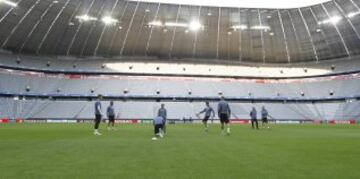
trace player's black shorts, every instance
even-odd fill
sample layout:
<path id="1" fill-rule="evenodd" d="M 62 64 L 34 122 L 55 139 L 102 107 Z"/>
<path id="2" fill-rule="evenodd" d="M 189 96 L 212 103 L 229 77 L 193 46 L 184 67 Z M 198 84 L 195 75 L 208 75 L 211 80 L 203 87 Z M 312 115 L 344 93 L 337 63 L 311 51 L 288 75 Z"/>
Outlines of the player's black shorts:
<path id="1" fill-rule="evenodd" d="M 225 124 L 229 123 L 229 118 L 228 114 L 222 113 L 221 113 L 219 117 L 220 118 L 220 122 L 223 123 L 227 123 Z"/>
<path id="2" fill-rule="evenodd" d="M 160 129 L 163 129 L 163 124 L 158 124 L 154 126 L 154 130 L 155 134 L 158 134 L 160 131 Z"/>
<path id="3" fill-rule="evenodd" d="M 109 120 L 109 122 L 115 122 L 115 116 L 108 116 Z"/>
<path id="4" fill-rule="evenodd" d="M 206 122 L 209 120 L 210 116 L 205 116 L 203 120 L 201 121 Z"/>
<path id="5" fill-rule="evenodd" d="M 102 115 L 98 114 L 96 114 L 95 117 L 95 122 L 101 122 Z"/>
<path id="6" fill-rule="evenodd" d="M 268 119 L 265 117 L 266 118 L 262 118 L 262 122 L 264 123 L 268 123 Z"/>

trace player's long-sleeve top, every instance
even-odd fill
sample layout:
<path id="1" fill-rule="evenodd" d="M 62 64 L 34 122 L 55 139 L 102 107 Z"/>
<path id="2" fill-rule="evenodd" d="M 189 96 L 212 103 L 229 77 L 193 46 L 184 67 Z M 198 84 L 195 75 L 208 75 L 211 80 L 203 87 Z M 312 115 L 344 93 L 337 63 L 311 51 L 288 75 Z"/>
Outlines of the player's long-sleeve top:
<path id="1" fill-rule="evenodd" d="M 108 106 L 107 110 L 107 114 L 108 118 L 110 116 L 115 116 L 115 113 L 114 106 Z"/>
<path id="2" fill-rule="evenodd" d="M 163 122 L 164 122 L 162 117 L 160 116 L 158 116 L 153 119 L 153 124 L 156 125 L 163 124 Z"/>
<path id="3" fill-rule="evenodd" d="M 261 113 L 262 115 L 262 117 L 263 119 L 268 117 L 268 111 L 266 109 L 262 109 Z"/>
<path id="4" fill-rule="evenodd" d="M 99 102 L 98 100 L 95 104 L 95 115 L 102 115 L 102 108 L 100 100 Z"/>
<path id="5" fill-rule="evenodd" d="M 213 118 L 215 116 L 215 112 L 214 112 L 213 108 L 209 107 L 204 108 L 202 111 L 198 112 L 201 114 L 201 113 L 205 113 L 206 118 L 207 117 L 210 117 L 212 114 Z"/>
<path id="6" fill-rule="evenodd" d="M 161 116 L 165 121 L 167 118 L 167 112 L 165 108 L 160 108 L 158 111 L 158 116 Z"/>
<path id="7" fill-rule="evenodd" d="M 223 100 L 219 102 L 218 105 L 218 114 L 220 117 L 220 114 L 226 114 L 230 116 L 231 112 L 231 110 L 229 105 L 225 100 L 224 102 Z"/>

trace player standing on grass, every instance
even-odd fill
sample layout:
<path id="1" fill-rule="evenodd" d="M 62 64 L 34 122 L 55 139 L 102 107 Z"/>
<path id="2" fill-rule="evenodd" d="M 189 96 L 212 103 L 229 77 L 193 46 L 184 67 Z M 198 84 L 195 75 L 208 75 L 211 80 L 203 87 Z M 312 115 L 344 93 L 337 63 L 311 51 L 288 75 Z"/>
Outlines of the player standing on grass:
<path id="1" fill-rule="evenodd" d="M 268 111 L 264 108 L 266 107 L 262 106 L 262 112 L 261 110 L 262 120 L 262 128 L 266 128 L 265 127 L 269 129 L 270 128 L 268 124 Z"/>
<path id="2" fill-rule="evenodd" d="M 208 131 L 208 125 L 207 123 L 210 117 L 212 117 L 212 120 L 215 116 L 215 113 L 213 109 L 210 105 L 208 101 L 206 103 L 206 107 L 200 112 L 196 115 L 199 115 L 203 113 L 205 113 L 204 119 L 202 121 L 204 125 L 205 129 L 206 134 Z"/>
<path id="3" fill-rule="evenodd" d="M 224 124 L 226 124 L 227 128 L 227 135 L 230 135 L 230 131 L 229 118 L 231 114 L 231 110 L 229 105 L 225 100 L 224 96 L 222 96 L 220 102 L 218 104 L 218 115 L 220 119 L 221 125 L 221 133 L 223 136 L 224 132 Z"/>
<path id="4" fill-rule="evenodd" d="M 165 109 L 165 105 L 163 104 L 161 104 L 161 107 L 158 111 L 158 115 L 156 116 L 159 116 L 163 118 L 163 132 L 166 133 L 166 128 L 167 114 L 167 110 Z"/>
<path id="5" fill-rule="evenodd" d="M 258 128 L 257 113 L 257 112 L 255 108 L 256 107 L 253 107 L 249 115 L 250 115 L 251 119 L 252 128 L 254 129 L 254 123 L 256 123 L 256 129 L 260 129 Z"/>
<path id="6" fill-rule="evenodd" d="M 97 95 L 97 101 L 95 103 L 95 120 L 94 131 L 94 135 L 101 135 L 101 133 L 99 133 L 98 129 L 101 121 L 102 115 L 102 109 L 101 102 L 100 102 L 102 98 L 102 95 L 98 94 L 100 95 Z"/>
<path id="7" fill-rule="evenodd" d="M 111 101 L 109 106 L 107 108 L 107 116 L 109 121 L 108 122 L 108 130 L 115 130 L 114 126 L 115 122 L 115 114 L 114 103 L 115 102 Z"/>

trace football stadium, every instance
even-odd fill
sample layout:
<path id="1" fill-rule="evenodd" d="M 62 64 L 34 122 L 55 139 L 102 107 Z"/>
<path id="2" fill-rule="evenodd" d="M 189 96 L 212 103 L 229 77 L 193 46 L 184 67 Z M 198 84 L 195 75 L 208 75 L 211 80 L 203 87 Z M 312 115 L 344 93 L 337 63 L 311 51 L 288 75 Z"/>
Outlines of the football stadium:
<path id="1" fill-rule="evenodd" d="M 95 178 L 218 179 L 253 178 L 286 179 L 321 179 L 360 179 L 360 0 L 128 0 L 0 0 L 0 178 L 29 178 L 33 179 L 68 178 Z"/>

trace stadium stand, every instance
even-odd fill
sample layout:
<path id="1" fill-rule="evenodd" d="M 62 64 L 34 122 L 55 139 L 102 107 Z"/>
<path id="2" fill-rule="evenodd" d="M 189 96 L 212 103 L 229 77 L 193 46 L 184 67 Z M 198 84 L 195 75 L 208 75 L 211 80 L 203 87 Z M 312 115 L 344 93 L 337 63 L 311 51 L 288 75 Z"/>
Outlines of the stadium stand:
<path id="1" fill-rule="evenodd" d="M 149 76 L 132 75 L 80 74 L 53 73 L 1 68 L 0 73 L 0 93 L 8 98 L 1 99 L 2 105 L 0 112 L 2 118 L 21 119 L 93 119 L 93 106 L 92 97 L 99 94 L 117 99 L 115 106 L 119 110 L 118 119 L 151 119 L 154 115 L 160 104 L 159 102 L 165 103 L 169 111 L 169 119 L 179 120 L 183 118 L 197 119 L 196 113 L 203 107 L 203 101 L 209 98 L 214 103 L 220 94 L 230 98 L 241 98 L 232 102 L 233 114 L 232 119 L 249 119 L 248 113 L 253 105 L 259 108 L 264 105 L 270 112 L 273 120 L 346 120 L 357 119 L 360 114 L 356 109 L 359 105 L 357 93 L 360 88 L 359 78 L 360 74 L 356 72 L 349 74 L 309 77 L 305 78 L 283 79 L 240 79 L 222 77 L 160 76 L 153 75 Z M 146 101 L 125 101 L 135 96 L 140 96 Z M 322 103 L 321 100 L 332 100 L 331 103 Z M 160 101 L 161 97 L 170 97 L 166 100 Z M 242 99 L 247 99 L 246 103 L 240 103 Z M 111 98 L 109 98 L 104 101 L 106 105 Z M 78 99 L 85 96 L 86 101 Z M 279 100 L 275 102 L 266 101 L 266 100 Z M 186 100 L 176 101 L 182 98 Z M 42 96 L 41 99 L 35 96 Z M 146 100 L 149 96 L 151 99 Z M 293 102 L 297 100 L 301 102 Z"/>

